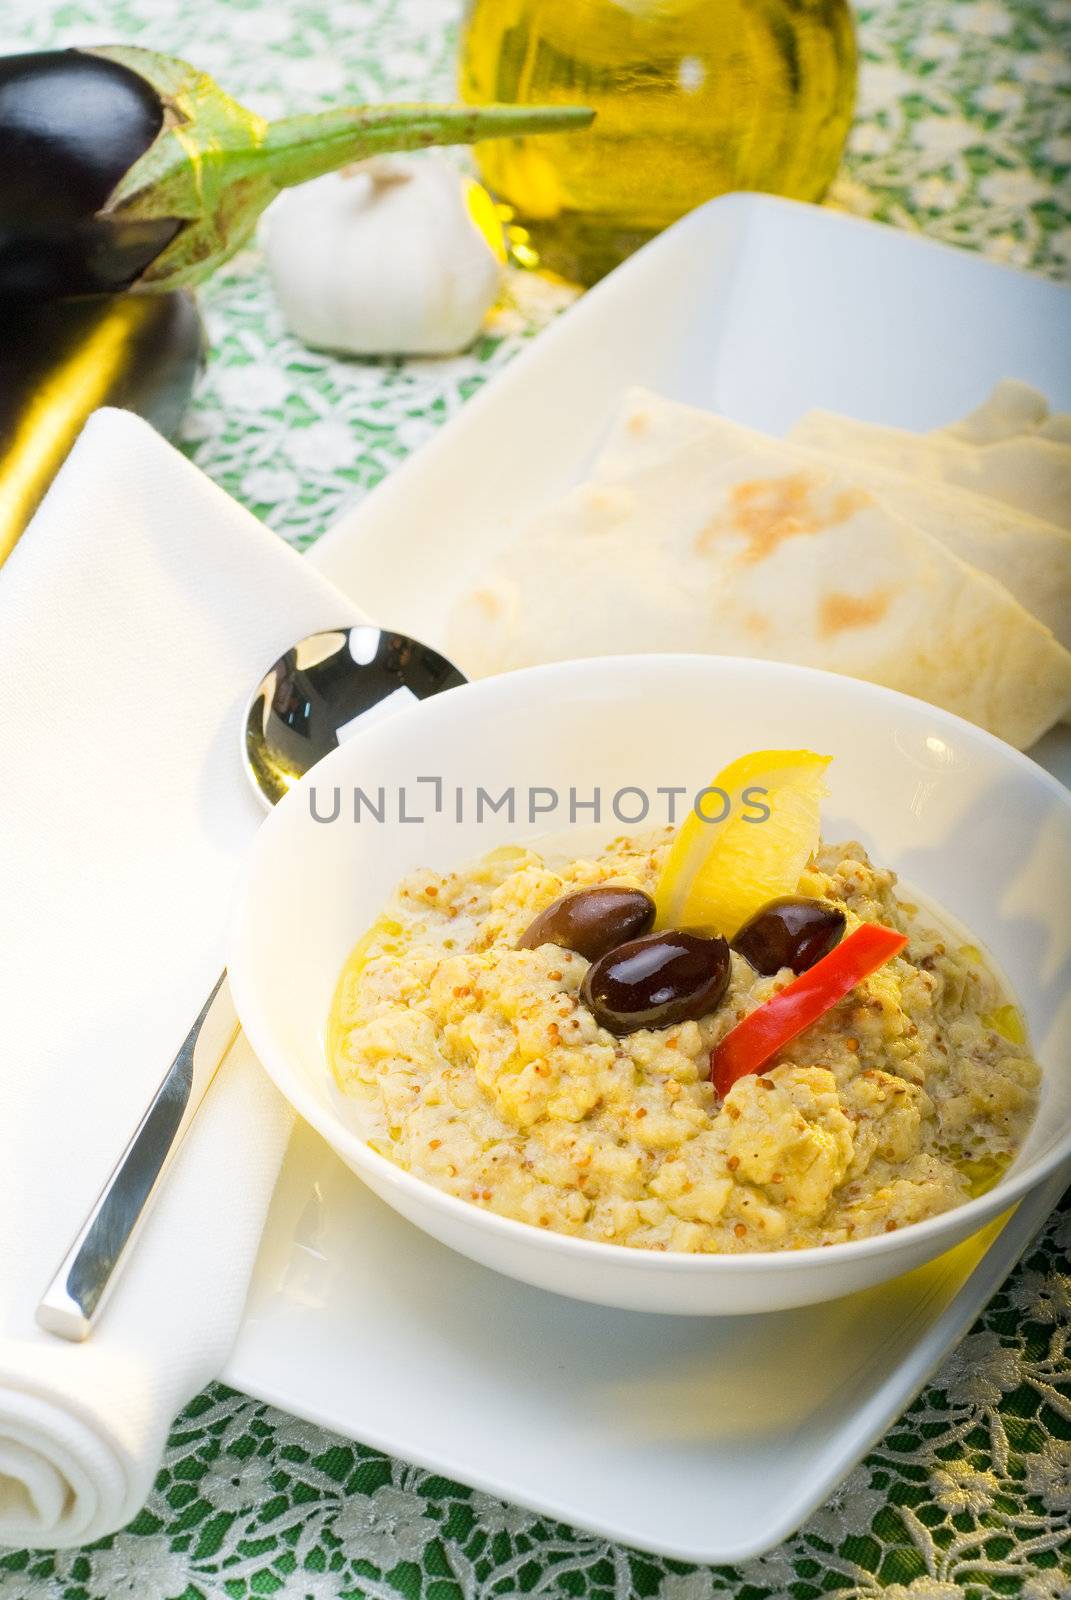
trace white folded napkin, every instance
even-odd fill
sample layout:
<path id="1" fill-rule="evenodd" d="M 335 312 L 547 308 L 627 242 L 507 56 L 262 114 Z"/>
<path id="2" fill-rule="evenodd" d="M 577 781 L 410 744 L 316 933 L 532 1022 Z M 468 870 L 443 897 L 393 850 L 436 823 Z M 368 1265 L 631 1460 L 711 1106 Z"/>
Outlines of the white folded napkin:
<path id="1" fill-rule="evenodd" d="M 140 421 L 119 410 L 93 416 L 32 524 L 0 573 L 0 1546 L 70 1546 L 90 1541 L 128 1522 L 148 1495 L 175 1412 L 220 1370 L 236 1332 L 262 1225 L 288 1132 L 288 1112 L 240 1038 L 229 1054 L 96 1329 L 84 1345 L 70 1345 L 35 1328 L 35 1304 L 222 967 L 223 939 L 237 870 L 262 813 L 239 766 L 240 730 L 245 699 L 275 657 L 307 632 L 360 618 L 347 600 Z"/>

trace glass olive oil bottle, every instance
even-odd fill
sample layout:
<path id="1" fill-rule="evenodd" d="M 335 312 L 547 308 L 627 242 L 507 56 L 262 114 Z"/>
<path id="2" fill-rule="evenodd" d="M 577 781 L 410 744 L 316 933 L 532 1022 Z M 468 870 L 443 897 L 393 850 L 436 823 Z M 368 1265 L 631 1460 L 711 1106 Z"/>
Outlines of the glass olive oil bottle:
<path id="1" fill-rule="evenodd" d="M 852 118 L 856 73 L 855 39 L 847 0 L 469 0 L 462 40 L 460 88 L 464 100 L 587 104 L 598 112 L 594 127 L 581 133 L 499 140 L 476 147 L 483 178 L 499 199 L 513 207 L 546 266 L 574 280 L 590 284 L 656 232 L 701 202 L 730 190 L 763 190 L 809 200 L 819 199 L 835 173 Z"/>

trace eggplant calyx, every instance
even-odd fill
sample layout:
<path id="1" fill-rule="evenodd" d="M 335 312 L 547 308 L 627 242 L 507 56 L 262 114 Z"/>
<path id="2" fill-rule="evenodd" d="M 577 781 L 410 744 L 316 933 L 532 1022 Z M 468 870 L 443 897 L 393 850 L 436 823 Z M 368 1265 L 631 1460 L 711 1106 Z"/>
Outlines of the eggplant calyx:
<path id="1" fill-rule="evenodd" d="M 87 52 L 118 62 L 145 78 L 159 94 L 164 114 L 161 129 L 148 149 L 132 164 L 97 214 L 102 219 L 133 221 L 167 218 L 180 224 L 174 238 L 151 262 L 132 287 L 156 293 L 199 282 L 234 253 L 251 234 L 261 212 L 281 190 L 376 154 L 452 144 L 469 144 L 485 138 L 582 128 L 593 120 L 593 112 L 576 106 L 443 106 L 416 103 L 343 108 L 267 122 L 225 94 L 211 77 L 181 60 L 134 46 L 105 46 Z"/>
<path id="2" fill-rule="evenodd" d="M 241 246 L 275 192 L 264 174 L 257 176 L 253 161 L 267 134 L 267 122 L 226 95 L 211 77 L 182 60 L 134 46 L 105 46 L 88 52 L 117 62 L 144 77 L 160 95 L 164 119 L 156 138 L 122 177 L 97 216 L 121 223 L 169 218 L 180 224 L 174 239 L 150 263 L 132 287 L 161 292 L 199 281 Z"/>

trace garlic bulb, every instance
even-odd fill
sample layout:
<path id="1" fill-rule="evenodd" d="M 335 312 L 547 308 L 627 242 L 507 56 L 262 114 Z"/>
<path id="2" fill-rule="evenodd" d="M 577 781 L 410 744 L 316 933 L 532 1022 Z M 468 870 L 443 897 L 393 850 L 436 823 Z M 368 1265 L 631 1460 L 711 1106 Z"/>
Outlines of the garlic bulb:
<path id="1" fill-rule="evenodd" d="M 359 355 L 456 353 L 472 342 L 499 290 L 504 256 L 500 226 L 489 195 L 478 185 L 440 158 L 425 155 L 412 159 L 382 156 L 332 173 L 284 193 L 273 204 L 265 220 L 265 251 L 274 289 L 290 329 L 308 346 Z"/>

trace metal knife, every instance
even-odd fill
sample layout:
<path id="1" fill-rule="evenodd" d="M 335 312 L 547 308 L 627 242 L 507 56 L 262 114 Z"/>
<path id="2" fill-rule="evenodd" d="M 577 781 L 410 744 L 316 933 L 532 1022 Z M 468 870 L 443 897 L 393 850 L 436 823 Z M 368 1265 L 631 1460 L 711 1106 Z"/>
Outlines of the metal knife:
<path id="1" fill-rule="evenodd" d="M 37 1307 L 35 1320 L 43 1330 L 78 1343 L 87 1337 L 117 1273 L 117 1267 L 136 1236 L 206 1092 L 240 1027 L 224 972 L 170 1066 L 152 1100 Z"/>

